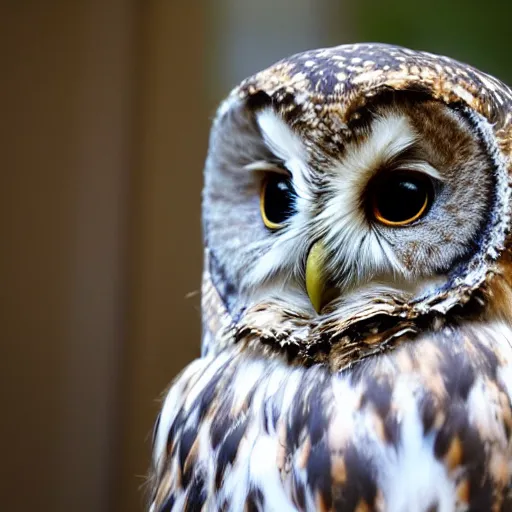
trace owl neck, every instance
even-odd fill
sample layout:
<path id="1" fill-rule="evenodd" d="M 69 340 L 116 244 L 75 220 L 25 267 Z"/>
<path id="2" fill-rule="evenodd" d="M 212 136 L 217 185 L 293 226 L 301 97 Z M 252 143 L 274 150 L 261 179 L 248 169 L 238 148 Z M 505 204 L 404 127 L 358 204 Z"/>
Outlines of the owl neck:
<path id="1" fill-rule="evenodd" d="M 439 301 L 432 304 L 421 304 L 422 312 L 414 309 L 415 304 L 401 304 L 395 313 L 389 314 L 389 303 L 382 312 L 377 309 L 365 315 L 357 315 L 351 319 L 344 316 L 310 323 L 307 330 L 298 318 L 286 317 L 286 310 L 269 304 L 265 307 L 249 308 L 241 318 L 234 318 L 212 278 L 210 253 L 206 248 L 202 284 L 202 319 L 203 323 L 202 354 L 221 351 L 227 346 L 236 344 L 240 350 L 250 350 L 258 353 L 264 351 L 289 363 L 302 365 L 321 364 L 326 366 L 332 371 L 339 371 L 372 355 L 396 348 L 403 343 L 416 339 L 421 333 L 438 331 L 448 325 L 455 326 L 462 321 L 490 321 L 497 318 L 512 318 L 512 258 L 509 251 L 505 251 L 494 271 L 489 273 L 485 282 L 465 296 L 459 296 L 457 303 L 460 307 L 452 312 L 453 302 Z M 264 329 L 270 325 L 272 329 Z"/>

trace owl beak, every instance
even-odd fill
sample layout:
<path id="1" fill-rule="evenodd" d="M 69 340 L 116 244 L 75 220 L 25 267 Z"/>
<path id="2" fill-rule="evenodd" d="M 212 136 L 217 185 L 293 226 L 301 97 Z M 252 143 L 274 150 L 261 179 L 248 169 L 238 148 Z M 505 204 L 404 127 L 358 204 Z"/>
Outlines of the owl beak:
<path id="1" fill-rule="evenodd" d="M 326 252 L 325 247 L 322 241 L 317 241 L 312 246 L 307 257 L 305 274 L 306 290 L 315 311 L 319 314 L 325 303 L 325 295 L 326 284 L 324 266 L 325 268 L 325 256 Z"/>

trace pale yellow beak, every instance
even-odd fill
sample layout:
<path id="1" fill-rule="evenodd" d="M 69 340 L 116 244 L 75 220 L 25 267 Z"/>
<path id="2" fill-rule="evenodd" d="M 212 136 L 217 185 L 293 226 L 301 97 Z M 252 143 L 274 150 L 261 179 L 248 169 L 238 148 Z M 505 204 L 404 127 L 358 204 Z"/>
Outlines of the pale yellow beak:
<path id="1" fill-rule="evenodd" d="M 316 312 L 319 313 L 323 307 L 324 303 L 326 289 L 325 270 L 324 272 L 325 262 L 325 257 L 326 253 L 324 245 L 322 241 L 317 241 L 311 248 L 307 257 L 305 275 L 306 289 L 311 302 Z"/>

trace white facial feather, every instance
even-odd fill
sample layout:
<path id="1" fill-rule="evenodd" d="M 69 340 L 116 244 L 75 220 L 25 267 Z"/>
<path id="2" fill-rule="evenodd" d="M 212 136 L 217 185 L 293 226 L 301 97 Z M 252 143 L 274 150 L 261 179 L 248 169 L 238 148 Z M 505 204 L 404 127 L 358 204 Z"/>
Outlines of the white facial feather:
<path id="1" fill-rule="evenodd" d="M 257 119 L 265 144 L 274 154 L 282 160 L 292 176 L 293 183 L 297 196 L 296 211 L 286 228 L 275 234 L 275 242 L 270 250 L 264 254 L 253 269 L 246 277 L 245 286 L 256 291 L 260 294 L 264 289 L 265 283 L 270 277 L 274 278 L 280 274 L 280 279 L 273 279 L 272 288 L 277 294 L 295 277 L 301 276 L 303 272 L 301 255 L 305 255 L 310 243 L 311 218 L 309 214 L 310 204 L 314 200 L 310 186 L 305 178 L 310 172 L 307 166 L 307 151 L 302 141 L 275 112 L 269 109 L 259 113 Z M 267 241 L 262 241 L 261 246 L 266 245 Z"/>
<path id="2" fill-rule="evenodd" d="M 377 118 L 372 125 L 372 131 L 366 139 L 359 143 L 347 147 L 346 154 L 336 167 L 330 171 L 331 178 L 328 193 L 329 199 L 326 206 L 318 218 L 319 232 L 333 256 L 330 267 L 332 272 L 344 275 L 344 280 L 348 283 L 363 281 L 374 275 L 391 273 L 402 276 L 407 274 L 393 253 L 393 249 L 374 227 L 368 223 L 361 200 L 365 188 L 370 180 L 382 166 L 391 161 L 414 143 L 416 135 L 405 117 L 397 114 L 390 114 L 384 117 Z"/>
<path id="3" fill-rule="evenodd" d="M 310 168 L 307 149 L 300 137 L 270 108 L 257 114 L 257 121 L 265 143 L 270 150 L 282 160 L 291 174 L 297 195 L 296 211 L 284 229 L 271 235 L 275 237 L 272 247 L 262 256 L 253 269 L 246 277 L 246 287 L 257 291 L 258 295 L 267 294 L 270 289 L 276 294 L 294 294 L 294 303 L 302 304 L 297 300 L 298 292 L 289 288 L 289 284 L 303 279 L 303 263 L 313 241 L 323 239 L 332 257 L 329 263 L 329 271 L 349 287 L 370 281 L 375 278 L 382 282 L 395 283 L 410 277 L 410 273 L 400 264 L 392 246 L 366 218 L 361 198 L 369 180 L 385 165 L 392 161 L 415 143 L 417 135 L 405 115 L 391 112 L 376 118 L 367 137 L 346 147 L 345 153 L 331 168 L 320 170 L 326 176 L 324 191 L 312 190 L 312 180 L 307 178 L 320 171 Z M 407 169 L 414 169 L 441 180 L 439 172 L 426 162 L 407 162 Z M 324 209 L 315 217 L 313 213 L 318 199 L 314 192 L 325 194 L 327 198 Z M 264 286 L 271 279 L 271 287 Z M 306 299 L 304 307 L 309 307 Z"/>
<path id="4" fill-rule="evenodd" d="M 299 136 L 293 132 L 285 122 L 272 110 L 267 109 L 258 114 L 257 119 L 265 143 L 274 154 L 285 162 L 287 169 L 291 172 L 295 189 L 298 195 L 305 199 L 311 199 L 311 191 L 304 177 L 308 174 L 307 157 L 307 152 Z"/>

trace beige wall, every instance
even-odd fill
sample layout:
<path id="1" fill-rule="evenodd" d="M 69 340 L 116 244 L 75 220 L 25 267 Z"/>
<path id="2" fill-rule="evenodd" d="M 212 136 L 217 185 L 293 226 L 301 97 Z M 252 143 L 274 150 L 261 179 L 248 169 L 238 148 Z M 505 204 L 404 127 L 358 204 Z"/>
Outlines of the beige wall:
<path id="1" fill-rule="evenodd" d="M 0 315 L 2 359 L 0 372 L 2 395 L 1 437 L 3 441 L 1 509 L 6 510 L 107 510 L 114 456 L 120 361 L 118 351 L 123 327 L 120 321 L 125 292 L 123 281 L 128 177 L 131 155 L 131 130 L 133 78 L 131 50 L 133 14 L 128 4 L 120 0 L 103 9 L 100 2 L 2 2 L 0 18 L 2 130 L 0 209 L 1 254 L 0 259 L 1 292 Z"/>
<path id="2" fill-rule="evenodd" d="M 189 361 L 199 354 L 200 328 L 199 295 L 186 299 L 187 294 L 199 290 L 201 266 L 200 193 L 210 114 L 203 101 L 206 77 L 203 71 L 204 31 L 205 17 L 198 2 L 155 2 L 148 3 L 144 13 L 141 52 L 139 93 L 140 97 L 137 125 L 139 152 L 133 181 L 130 272 L 132 297 L 127 317 L 128 334 L 123 399 L 123 449 L 117 490 L 119 510 L 128 511 L 141 510 L 140 505 L 143 494 L 139 488 L 143 481 L 140 475 L 146 468 L 152 424 L 158 409 L 156 401 L 173 376 Z"/>
<path id="3" fill-rule="evenodd" d="M 133 2 L 122 0 L 78 2 L 34 1 L 1 2 L 0 17 L 2 140 L 0 186 L 0 306 L 2 415 L 0 421 L 2 445 L 1 510 L 82 511 L 141 510 L 142 494 L 139 489 L 149 456 L 147 440 L 158 405 L 153 402 L 175 372 L 198 353 L 199 327 L 198 299 L 185 300 L 185 294 L 198 288 L 200 264 L 199 193 L 209 114 L 202 103 L 202 14 L 185 2 Z"/>

